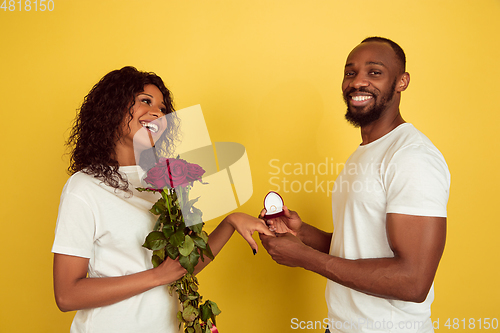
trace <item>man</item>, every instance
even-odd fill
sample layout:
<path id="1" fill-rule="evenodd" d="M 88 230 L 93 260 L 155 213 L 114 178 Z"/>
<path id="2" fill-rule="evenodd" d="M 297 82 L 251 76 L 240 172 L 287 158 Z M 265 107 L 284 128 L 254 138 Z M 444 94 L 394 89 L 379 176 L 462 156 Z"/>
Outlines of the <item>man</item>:
<path id="1" fill-rule="evenodd" d="M 271 229 L 278 232 L 277 237 L 261 235 L 263 245 L 275 261 L 282 265 L 303 267 L 327 278 L 326 297 L 329 315 L 329 326 L 326 332 L 433 332 L 429 309 L 433 299 L 433 280 L 445 245 L 446 229 L 446 208 L 449 192 L 450 176 L 444 158 L 431 142 L 412 125 L 404 122 L 399 109 L 401 94 L 409 86 L 410 76 L 405 70 L 405 56 L 403 50 L 393 41 L 379 37 L 371 37 L 364 40 L 348 54 L 342 86 L 343 94 L 347 107 L 346 119 L 361 130 L 362 143 L 350 157 L 335 183 L 332 198 L 334 233 L 324 232 L 302 221 L 297 213 L 285 208 L 285 216 L 267 221 Z"/>

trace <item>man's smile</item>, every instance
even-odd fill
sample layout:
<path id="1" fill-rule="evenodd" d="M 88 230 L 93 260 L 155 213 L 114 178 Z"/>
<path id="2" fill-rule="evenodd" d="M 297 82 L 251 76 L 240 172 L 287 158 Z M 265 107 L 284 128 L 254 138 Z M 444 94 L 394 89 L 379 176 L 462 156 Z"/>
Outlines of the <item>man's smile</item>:
<path id="1" fill-rule="evenodd" d="M 349 95 L 350 102 L 351 100 L 351 105 L 355 107 L 359 107 L 364 106 L 370 103 L 370 101 L 375 97 L 371 94 L 367 93 L 353 93 Z"/>

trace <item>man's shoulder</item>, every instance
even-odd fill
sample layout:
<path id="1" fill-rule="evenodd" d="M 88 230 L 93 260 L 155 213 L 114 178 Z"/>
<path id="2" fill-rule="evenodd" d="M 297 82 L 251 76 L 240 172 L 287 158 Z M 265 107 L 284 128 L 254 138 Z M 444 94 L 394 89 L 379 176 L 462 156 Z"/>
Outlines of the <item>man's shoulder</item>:
<path id="1" fill-rule="evenodd" d="M 394 135 L 391 136 L 392 143 L 390 146 L 392 151 L 395 153 L 399 151 L 408 149 L 410 151 L 427 151 L 442 156 L 442 155 L 438 149 L 427 136 L 417 129 L 412 123 L 406 123 L 401 125 L 394 131 Z"/>
<path id="2" fill-rule="evenodd" d="M 433 145 L 429 138 L 416 128 L 413 124 L 409 123 L 404 123 L 394 130 L 394 134 L 392 137 L 393 140 L 398 142 L 402 145 L 419 144 L 425 145 L 429 144 Z"/>
<path id="3" fill-rule="evenodd" d="M 442 154 L 431 141 L 430 139 L 412 125 L 408 124 L 394 139 L 393 145 L 387 151 L 385 157 L 388 165 L 394 166 L 393 171 L 411 170 L 418 172 L 423 172 L 423 170 L 435 170 L 444 177 L 449 178 L 449 170 L 445 159 Z"/>

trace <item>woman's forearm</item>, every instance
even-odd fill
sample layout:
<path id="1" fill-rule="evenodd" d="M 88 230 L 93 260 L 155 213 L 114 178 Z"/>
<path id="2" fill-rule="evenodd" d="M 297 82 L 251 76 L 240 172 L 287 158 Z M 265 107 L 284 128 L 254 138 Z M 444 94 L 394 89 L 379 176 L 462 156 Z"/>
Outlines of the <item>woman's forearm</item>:
<path id="1" fill-rule="evenodd" d="M 258 250 L 258 245 L 252 237 L 252 235 L 256 232 L 270 236 L 274 236 L 273 232 L 270 232 L 264 221 L 246 214 L 237 212 L 239 213 L 233 213 L 224 218 L 214 231 L 209 236 L 209 244 L 214 257 L 218 254 L 231 237 L 235 230 L 246 240 L 254 252 L 254 255 Z M 200 260 L 198 264 L 195 268 L 195 274 L 199 272 L 211 262 L 211 259 L 205 257 L 204 262 Z"/>
<path id="2" fill-rule="evenodd" d="M 55 254 L 54 259 L 54 289 L 56 302 L 61 311 L 71 311 L 83 309 L 100 307 L 116 303 L 149 290 L 155 287 L 171 283 L 184 275 L 185 271 L 178 262 L 170 259 L 166 261 L 156 268 L 133 274 L 124 276 L 114 277 L 90 278 L 86 277 L 87 271 L 88 259 L 79 257 Z"/>
<path id="3" fill-rule="evenodd" d="M 222 220 L 216 228 L 209 236 L 208 243 L 214 257 L 219 253 L 224 246 L 234 233 L 235 229 L 228 221 L 229 216 L 228 216 Z M 212 260 L 205 256 L 203 262 L 200 257 L 200 259 L 196 267 L 195 266 L 194 274 L 198 273 L 206 267 Z"/>

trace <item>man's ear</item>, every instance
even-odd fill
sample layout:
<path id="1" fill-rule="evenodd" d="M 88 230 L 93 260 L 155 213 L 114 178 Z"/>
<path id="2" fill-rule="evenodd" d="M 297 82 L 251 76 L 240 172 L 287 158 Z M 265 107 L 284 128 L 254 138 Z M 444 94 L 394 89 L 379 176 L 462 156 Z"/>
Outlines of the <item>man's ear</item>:
<path id="1" fill-rule="evenodd" d="M 410 76 L 408 72 L 406 72 L 402 74 L 396 87 L 396 91 L 399 92 L 406 90 L 410 82 Z"/>

